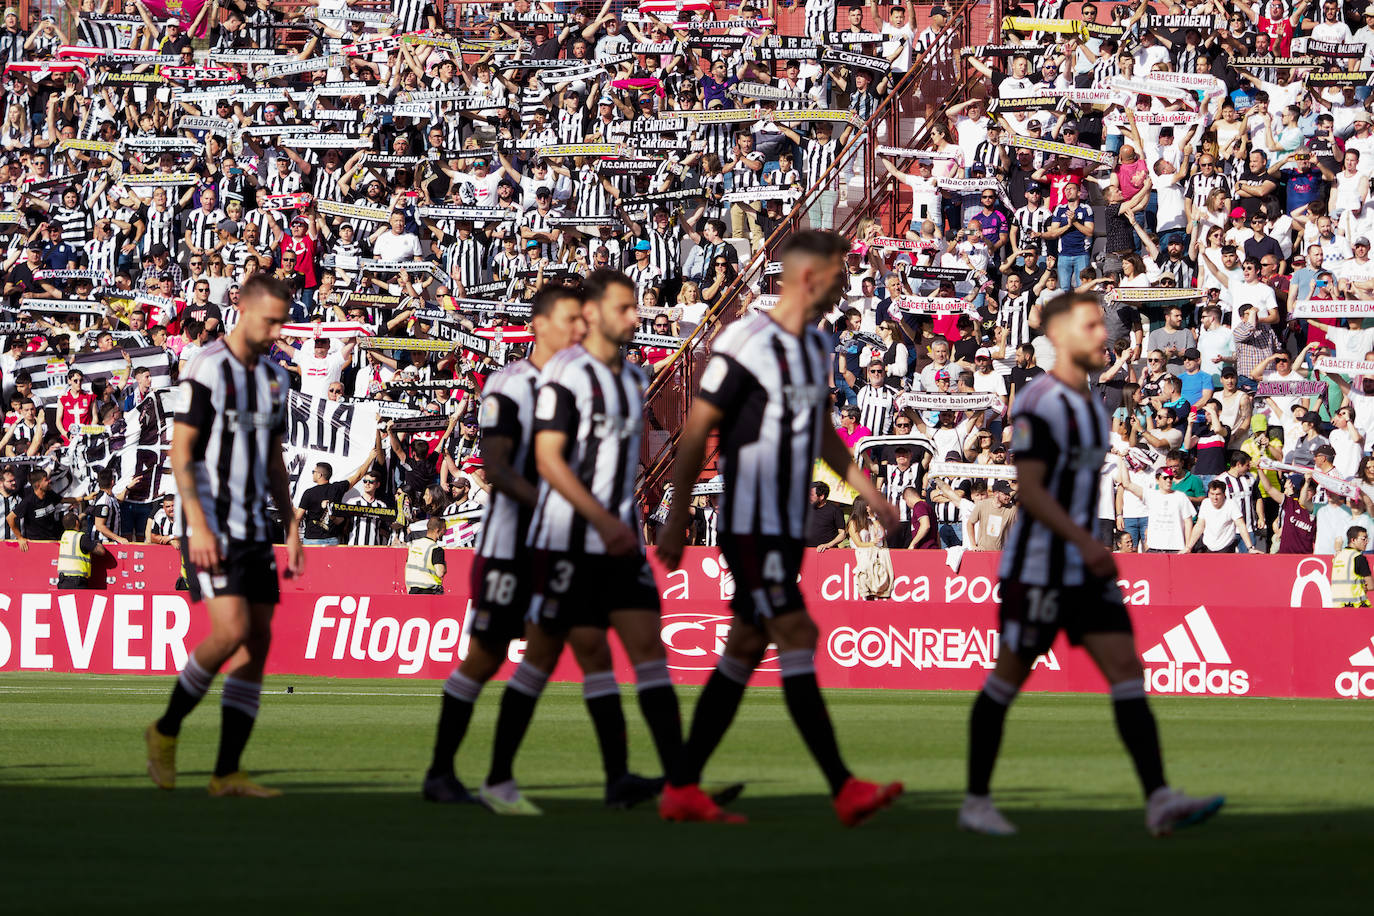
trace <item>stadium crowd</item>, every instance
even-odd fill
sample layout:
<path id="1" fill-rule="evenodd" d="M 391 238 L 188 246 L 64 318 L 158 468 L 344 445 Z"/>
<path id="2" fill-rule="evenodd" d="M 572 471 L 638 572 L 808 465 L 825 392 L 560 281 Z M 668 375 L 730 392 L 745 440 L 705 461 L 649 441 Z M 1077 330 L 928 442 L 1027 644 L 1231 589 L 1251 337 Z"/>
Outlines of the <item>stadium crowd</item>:
<path id="1" fill-rule="evenodd" d="M 837 340 L 835 419 L 848 443 L 873 435 L 901 437 L 864 450 L 907 522 L 889 546 L 1001 548 L 1015 488 L 1000 469 L 1017 443 L 1004 419 L 1030 379 L 1053 365 L 1054 353 L 1040 332 L 1039 309 L 1047 299 L 1068 288 L 1101 292 L 1110 345 L 1103 371 L 1089 381 L 1112 419 L 1112 452 L 1101 476 L 1099 536 L 1118 550 L 1335 553 L 1374 527 L 1374 466 L 1367 446 L 1374 415 L 1374 266 L 1369 257 L 1374 215 L 1369 176 L 1374 167 L 1369 81 L 1374 63 L 1374 4 L 1336 2 L 1050 3 L 1008 11 L 997 42 L 964 49 L 962 59 L 988 91 L 945 108 L 922 154 L 892 149 L 880 162 L 910 201 L 911 223 L 898 243 L 861 228 L 852 256 L 848 304 L 827 326 Z M 871 543 L 826 513 L 810 537 L 816 547 Z"/>
<path id="2" fill-rule="evenodd" d="M 434 2 L 384 4 L 213 2 L 188 23 L 150 2 L 73 4 L 68 30 L 35 5 L 26 28 L 6 9 L 0 43 L 6 88 L 0 192 L 3 257 L 0 376 L 7 413 L 1 443 L 0 538 L 57 538 L 62 498 L 92 503 L 96 540 L 162 537 L 169 513 L 156 511 L 171 478 L 143 461 L 117 460 L 132 413 L 141 412 L 142 445 L 165 449 L 147 430 L 169 424 L 173 406 L 162 397 L 197 354 L 236 324 L 238 288 L 254 273 L 271 272 L 294 289 L 293 324 L 272 354 L 309 402 L 369 403 L 381 414 L 372 453 L 293 467 L 308 541 L 380 544 L 422 534 L 429 515 L 451 516 L 450 544 L 470 544 L 488 488 L 478 447 L 477 404 L 485 376 L 524 351 L 529 300 L 543 283 L 571 282 L 600 266 L 620 268 L 635 281 L 642 301 L 643 332 L 631 356 L 655 373 L 714 308 L 805 186 L 819 178 L 913 57 L 912 5 L 791 16 L 795 34 L 782 34 L 772 3 L 711 11 L 709 3 L 455 5 L 446 28 Z M 818 59 L 828 46 L 858 54 L 890 76 Z M 820 226 L 833 221 L 833 195 L 810 213 Z M 903 39 L 874 45 L 868 26 Z M 90 482 L 75 486 L 77 451 Z"/>
<path id="3" fill-rule="evenodd" d="M 632 357 L 657 373 L 699 324 L 766 304 L 757 282 L 730 303 L 724 297 L 805 188 L 814 186 L 906 71 L 927 67 L 903 111 L 916 115 L 923 149 L 876 147 L 875 163 L 899 191 L 901 230 L 888 237 L 879 218 L 858 223 L 846 297 L 822 325 L 834 340 L 833 419 L 845 441 L 860 448 L 907 524 L 883 533 L 864 505 L 845 512 L 818 483 L 812 545 L 999 548 L 1016 510 L 1009 408 L 1028 382 L 1054 363 L 1038 319 L 1040 302 L 1069 287 L 1102 292 L 1112 348 L 1094 385 L 1113 421 L 1113 458 L 1101 473 L 1100 536 L 1120 550 L 1336 552 L 1358 526 L 1374 531 L 1374 473 L 1365 444 L 1374 416 L 1374 267 L 1369 258 L 1374 132 L 1367 103 L 1374 45 L 1374 4 L 1053 3 L 1008 7 L 989 44 L 960 49 L 948 38 L 946 9 L 892 5 L 807 2 L 789 36 L 774 2 L 707 11 L 707 4 L 461 6 L 464 32 L 444 28 L 432 3 L 400 3 L 384 11 L 230 1 L 185 24 L 132 0 L 121 10 L 82 3 L 69 34 L 47 15 L 23 27 L 8 9 L 0 35 L 8 97 L 3 120 L 3 294 L 1 536 L 54 534 L 62 486 L 38 487 L 40 470 L 61 484 L 65 454 L 127 422 L 158 391 L 236 320 L 237 287 L 252 273 L 271 272 L 296 289 L 292 328 L 273 354 L 311 400 L 384 404 L 370 454 L 292 470 L 312 483 L 296 506 L 314 543 L 386 544 L 423 533 L 428 516 L 449 516 L 453 544 L 470 543 L 486 491 L 476 419 L 484 376 L 523 351 L 522 313 L 536 288 L 606 266 L 622 268 L 638 286 L 644 330 Z M 162 507 L 140 467 L 102 475 L 96 466 L 84 491 L 100 539 L 165 537 Z M 842 179 L 811 203 L 805 223 L 827 228 L 850 186 Z M 714 496 L 701 495 L 692 539 L 714 544 Z M 956 103 L 945 97 L 965 77 L 975 90 Z"/>

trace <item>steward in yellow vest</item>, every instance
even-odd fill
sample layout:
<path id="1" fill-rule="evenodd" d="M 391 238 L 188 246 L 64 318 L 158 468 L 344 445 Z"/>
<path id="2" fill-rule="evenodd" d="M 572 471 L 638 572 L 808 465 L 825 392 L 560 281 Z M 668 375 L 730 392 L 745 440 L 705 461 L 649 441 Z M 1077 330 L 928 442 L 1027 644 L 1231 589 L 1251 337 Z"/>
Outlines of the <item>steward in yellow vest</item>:
<path id="1" fill-rule="evenodd" d="M 63 520 L 64 531 L 59 541 L 58 572 L 57 589 L 86 589 L 94 587 L 91 582 L 92 556 L 105 554 L 105 549 L 80 529 L 80 517 L 73 513 L 68 513 Z"/>
<path id="2" fill-rule="evenodd" d="M 442 518 L 434 517 L 429 519 L 425 536 L 408 544 L 405 571 L 405 582 L 407 594 L 444 594 L 443 581 L 446 571 L 443 548 L 439 546 L 438 539 L 443 536 L 446 526 Z"/>
<path id="3" fill-rule="evenodd" d="M 1333 604 L 1339 607 L 1370 607 L 1367 592 L 1371 570 L 1369 562 L 1363 553 L 1368 545 L 1368 533 L 1362 526 L 1352 526 L 1347 530 L 1346 545 L 1333 556 L 1331 579 Z"/>

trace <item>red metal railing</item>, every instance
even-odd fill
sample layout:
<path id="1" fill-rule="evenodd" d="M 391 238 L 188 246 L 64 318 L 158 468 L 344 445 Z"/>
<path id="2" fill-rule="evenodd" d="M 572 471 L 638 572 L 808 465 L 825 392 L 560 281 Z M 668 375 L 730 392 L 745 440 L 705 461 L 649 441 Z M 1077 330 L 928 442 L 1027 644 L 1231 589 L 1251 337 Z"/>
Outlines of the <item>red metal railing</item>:
<path id="1" fill-rule="evenodd" d="M 677 438 L 710 352 L 710 343 L 722 329 L 743 315 L 738 303 L 744 290 L 767 283 L 762 271 L 785 238 L 805 221 L 814 206 L 828 205 L 852 172 L 862 174 L 862 191 L 856 205 L 834 229 L 842 234 L 853 230 L 861 218 L 886 213 L 889 231 L 895 231 L 898 220 L 891 180 L 885 171 L 878 180 L 875 149 L 880 132 L 888 137 L 884 142 L 896 145 L 918 145 L 927 138 L 933 122 L 920 124 L 913 137 L 902 137 L 900 127 L 905 113 L 917 113 L 915 103 L 925 100 L 919 88 L 932 69 L 932 56 L 928 55 L 900 81 L 863 128 L 855 133 L 820 179 L 812 184 L 744 268 L 716 307 L 681 346 L 670 363 L 656 375 L 646 396 L 647 427 L 642 456 L 644 470 L 639 489 L 641 499 L 651 506 L 660 498 L 676 447 Z M 996 27 L 997 6 L 987 0 L 969 0 L 951 10 L 947 31 L 953 51 L 983 39 Z M 974 76 L 959 57 L 958 79 L 941 98 L 940 108 L 967 96 Z"/>

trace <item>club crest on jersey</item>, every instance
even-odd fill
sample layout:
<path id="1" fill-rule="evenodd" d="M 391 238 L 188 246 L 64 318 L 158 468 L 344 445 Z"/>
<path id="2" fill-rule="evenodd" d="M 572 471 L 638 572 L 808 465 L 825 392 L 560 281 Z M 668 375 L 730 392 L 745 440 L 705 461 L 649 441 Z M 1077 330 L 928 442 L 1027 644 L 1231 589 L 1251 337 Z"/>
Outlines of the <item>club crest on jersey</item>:
<path id="1" fill-rule="evenodd" d="M 829 389 L 824 384 L 794 384 L 781 386 L 785 404 L 795 412 L 802 412 L 812 410 L 827 403 L 829 396 Z"/>
<path id="2" fill-rule="evenodd" d="M 497 424 L 499 417 L 500 407 L 498 399 L 494 395 L 484 398 L 481 408 L 479 422 L 482 427 L 491 427 Z"/>
<path id="3" fill-rule="evenodd" d="M 1011 443 L 1011 447 L 1014 452 L 1023 452 L 1030 449 L 1032 445 L 1033 433 L 1032 423 L 1028 417 L 1020 416 L 1014 419 Z"/>

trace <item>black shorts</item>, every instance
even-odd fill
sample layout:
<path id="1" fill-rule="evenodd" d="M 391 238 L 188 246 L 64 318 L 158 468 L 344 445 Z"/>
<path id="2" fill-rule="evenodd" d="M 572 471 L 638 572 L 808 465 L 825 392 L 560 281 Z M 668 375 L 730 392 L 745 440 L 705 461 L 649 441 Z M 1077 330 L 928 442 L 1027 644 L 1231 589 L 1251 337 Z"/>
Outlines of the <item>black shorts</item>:
<path id="1" fill-rule="evenodd" d="M 199 602 L 211 598 L 231 596 L 244 597 L 251 604 L 277 604 L 280 600 L 280 586 L 273 544 L 266 542 L 250 542 L 220 538 L 221 573 L 215 574 L 200 569 L 190 560 L 187 537 L 183 536 L 178 542 L 187 574 L 186 579 L 192 601 Z"/>
<path id="2" fill-rule="evenodd" d="M 735 592 L 730 604 L 735 616 L 760 627 L 766 619 L 790 612 L 805 610 L 805 603 L 797 583 L 805 547 L 802 541 L 788 537 L 767 535 L 737 535 L 721 533 L 718 538 L 720 549 L 735 583 Z"/>
<path id="3" fill-rule="evenodd" d="M 619 557 L 602 555 L 536 550 L 533 555 L 533 595 L 526 618 L 555 633 L 563 633 L 576 626 L 589 626 L 604 629 L 609 628 L 609 612 L 622 610 L 660 611 L 660 597 L 655 577 L 646 557 L 641 552 Z"/>
<path id="4" fill-rule="evenodd" d="M 1083 586 L 1057 587 L 1029 585 L 1014 581 L 1002 581 L 999 626 L 1002 647 L 1029 662 L 1049 651 L 1059 631 L 1065 631 L 1071 645 L 1081 645 L 1084 635 L 1096 633 L 1134 632 L 1116 580 L 1091 580 Z"/>
<path id="5" fill-rule="evenodd" d="M 531 558 L 522 552 L 516 559 L 508 560 L 485 557 L 474 557 L 471 569 L 470 586 L 474 609 L 470 633 L 486 647 L 504 653 L 508 643 L 523 636 L 525 615 L 529 607 L 532 593 L 531 582 Z"/>

